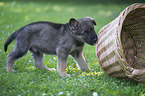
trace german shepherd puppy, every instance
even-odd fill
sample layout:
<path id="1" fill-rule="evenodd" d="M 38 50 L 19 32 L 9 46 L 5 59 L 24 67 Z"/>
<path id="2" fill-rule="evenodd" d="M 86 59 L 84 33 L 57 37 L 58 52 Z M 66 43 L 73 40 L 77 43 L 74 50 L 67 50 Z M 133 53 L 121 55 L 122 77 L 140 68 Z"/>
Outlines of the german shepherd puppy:
<path id="1" fill-rule="evenodd" d="M 33 53 L 32 54 L 34 61 L 34 65 L 39 68 L 42 69 L 53 70 L 52 68 L 48 68 L 44 65 L 42 60 L 43 58 L 43 53 L 50 54 L 56 54 L 57 56 L 57 70 L 61 77 L 62 76 L 69 76 L 67 77 L 71 76 L 65 72 L 67 65 L 66 63 L 68 55 L 70 55 L 75 59 L 79 66 L 82 71 L 89 71 L 90 69 L 87 65 L 82 52 L 83 50 L 84 44 L 85 42 L 91 45 L 94 45 L 97 41 L 97 36 L 94 30 L 94 25 L 96 25 L 96 23 L 94 19 L 90 17 L 86 17 L 78 20 L 71 18 L 68 23 L 64 24 L 58 24 L 50 22 L 42 21 L 32 23 L 25 26 L 19 29 L 13 33 L 12 34 L 6 41 L 4 45 L 4 49 L 6 53 L 7 49 L 7 48 L 10 43 L 15 39 L 16 39 L 15 46 L 12 51 L 8 54 L 6 64 L 6 69 L 8 73 L 10 71 L 15 72 L 15 71 L 12 67 L 14 61 L 23 56 L 29 51 Z"/>

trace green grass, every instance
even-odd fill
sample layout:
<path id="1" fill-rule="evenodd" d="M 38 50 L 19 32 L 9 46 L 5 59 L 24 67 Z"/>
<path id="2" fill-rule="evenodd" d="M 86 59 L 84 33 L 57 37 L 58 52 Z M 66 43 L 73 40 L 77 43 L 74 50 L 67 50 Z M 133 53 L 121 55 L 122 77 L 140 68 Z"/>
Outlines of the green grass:
<path id="1" fill-rule="evenodd" d="M 111 77 L 104 73 L 99 64 L 96 58 L 95 53 L 95 46 L 91 46 L 86 44 L 83 52 L 87 62 L 91 69 L 95 69 L 95 72 L 90 72 L 88 73 L 80 71 L 75 64 L 75 63 L 71 57 L 69 57 L 67 62 L 68 66 L 66 70 L 67 73 L 71 74 L 71 77 L 67 78 L 68 77 L 60 77 L 57 72 L 52 72 L 45 70 L 41 70 L 35 67 L 34 66 L 32 58 L 30 53 L 27 53 L 24 57 L 20 59 L 15 62 L 14 67 L 17 71 L 17 73 L 6 73 L 6 58 L 7 54 L 11 51 L 14 45 L 14 42 L 10 45 L 6 54 L 3 50 L 3 45 L 8 36 L 14 31 L 23 26 L 29 23 L 36 21 L 49 21 L 61 23 L 67 23 L 72 16 L 77 19 L 89 16 L 93 17 L 96 21 L 97 25 L 95 28 L 96 32 L 98 32 L 100 28 L 110 22 L 118 16 L 121 11 L 129 5 L 136 1 L 134 0 L 126 2 L 128 0 L 121 2 L 117 2 L 117 0 L 106 0 L 101 1 L 97 0 L 68 0 L 62 1 L 56 0 L 48 1 L 44 0 L 38 1 L 30 0 L 32 1 L 24 1 L 20 0 L 14 1 L 3 0 L 5 1 L 0 1 L 0 87 L 0 96 L 40 96 L 44 95 L 51 96 L 55 96 L 59 95 L 64 96 L 92 96 L 94 92 L 97 92 L 99 96 L 145 96 L 145 84 L 138 83 L 131 81 L 126 81 L 122 79 L 118 79 L 113 77 Z M 46 66 L 52 68 L 56 68 L 57 64 L 56 56 L 45 55 L 44 62 Z M 141 0 L 137 2 L 144 2 Z"/>

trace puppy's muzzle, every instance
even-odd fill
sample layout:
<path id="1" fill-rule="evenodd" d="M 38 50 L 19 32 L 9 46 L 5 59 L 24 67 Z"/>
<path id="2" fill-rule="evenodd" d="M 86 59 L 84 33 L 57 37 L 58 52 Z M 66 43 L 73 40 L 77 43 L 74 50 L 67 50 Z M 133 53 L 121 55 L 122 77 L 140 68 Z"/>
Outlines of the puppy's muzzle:
<path id="1" fill-rule="evenodd" d="M 93 39 L 92 42 L 93 44 L 91 45 L 95 45 L 97 43 L 98 39 L 97 37 Z"/>

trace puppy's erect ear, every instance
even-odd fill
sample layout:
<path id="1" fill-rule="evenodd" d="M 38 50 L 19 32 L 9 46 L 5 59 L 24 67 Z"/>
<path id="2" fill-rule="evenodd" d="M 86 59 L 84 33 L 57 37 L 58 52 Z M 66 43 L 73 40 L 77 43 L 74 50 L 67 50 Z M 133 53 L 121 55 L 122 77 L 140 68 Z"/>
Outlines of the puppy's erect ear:
<path id="1" fill-rule="evenodd" d="M 95 26 L 96 24 L 95 20 L 91 17 L 84 17 L 90 19 Z"/>
<path id="2" fill-rule="evenodd" d="M 78 25 L 78 21 L 76 19 L 72 18 L 71 18 L 69 22 L 69 28 L 74 31 L 75 31 L 76 28 L 77 30 Z"/>
<path id="3" fill-rule="evenodd" d="M 93 23 L 96 27 L 96 23 L 95 20 L 92 20 Z"/>

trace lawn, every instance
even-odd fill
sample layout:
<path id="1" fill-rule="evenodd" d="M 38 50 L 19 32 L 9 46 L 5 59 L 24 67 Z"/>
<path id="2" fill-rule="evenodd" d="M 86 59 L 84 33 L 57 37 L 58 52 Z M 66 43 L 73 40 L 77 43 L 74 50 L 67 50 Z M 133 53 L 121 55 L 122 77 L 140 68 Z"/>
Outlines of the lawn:
<path id="1" fill-rule="evenodd" d="M 58 73 L 54 71 L 41 70 L 35 67 L 30 53 L 29 52 L 23 57 L 15 62 L 14 69 L 17 70 L 17 73 L 6 72 L 6 57 L 12 50 L 15 43 L 10 44 L 7 52 L 5 54 L 3 47 L 5 41 L 12 32 L 25 25 L 35 21 L 49 21 L 59 23 L 67 23 L 71 17 L 78 19 L 88 16 L 93 17 L 96 21 L 97 25 L 95 28 L 96 34 L 100 28 L 107 24 L 117 17 L 121 11 L 129 5 L 137 1 L 137 0 L 133 0 L 129 2 L 130 1 L 125 0 L 122 2 L 115 0 L 91 0 L 71 0 L 73 1 L 67 0 L 43 0 L 39 1 L 33 0 L 18 0 L 14 1 L 10 0 L 1 0 L 0 3 L 0 96 L 45 96 L 43 95 L 50 96 L 59 96 L 57 95 L 66 96 L 93 96 L 93 93 L 97 92 L 98 96 L 145 96 L 145 84 L 138 83 L 133 81 L 128 81 L 121 79 L 111 77 L 104 73 L 99 64 L 95 55 L 95 46 L 91 46 L 86 44 L 83 52 L 87 62 L 91 69 L 94 69 L 94 72 L 88 72 L 88 73 L 80 71 L 71 57 L 69 57 L 67 62 L 68 66 L 66 70 L 67 73 L 71 74 L 71 77 L 60 77 Z M 56 68 L 57 60 L 56 56 L 45 55 L 43 60 L 46 66 L 52 68 Z M 138 0 L 139 3 L 144 1 L 142 0 Z"/>

